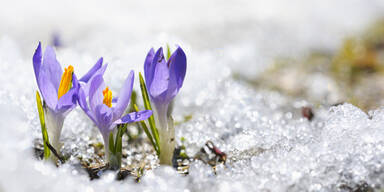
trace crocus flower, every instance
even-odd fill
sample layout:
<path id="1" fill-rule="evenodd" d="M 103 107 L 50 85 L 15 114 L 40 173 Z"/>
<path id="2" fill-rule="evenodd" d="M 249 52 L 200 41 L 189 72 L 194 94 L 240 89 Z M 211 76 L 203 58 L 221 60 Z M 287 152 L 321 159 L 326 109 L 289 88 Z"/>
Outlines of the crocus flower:
<path id="1" fill-rule="evenodd" d="M 148 118 L 152 115 L 152 111 L 148 110 L 138 112 L 134 112 L 123 115 L 129 103 L 132 91 L 134 79 L 134 74 L 132 70 L 125 81 L 115 102 L 112 101 L 112 93 L 109 89 L 105 84 L 103 79 L 102 74 L 98 74 L 91 78 L 89 91 L 87 94 L 84 89 L 80 87 L 78 101 L 80 106 L 90 119 L 95 123 L 99 130 L 103 138 L 104 142 L 105 154 L 106 154 L 105 159 L 108 163 L 110 161 L 109 144 L 109 135 L 118 124 L 123 124 L 135 122 L 144 120 Z"/>
<path id="2" fill-rule="evenodd" d="M 170 116 L 167 115 L 168 108 L 172 100 L 177 94 L 182 86 L 186 72 L 186 56 L 183 50 L 179 46 L 171 55 L 167 62 L 165 58 L 161 47 L 155 53 L 153 47 L 149 52 L 145 60 L 144 67 L 145 79 L 149 95 L 153 104 L 154 104 L 156 125 L 159 131 L 161 153 L 160 154 L 160 163 L 165 164 L 171 164 L 172 162 L 173 151 L 175 146 L 174 139 L 174 132 L 173 123 Z"/>
<path id="3" fill-rule="evenodd" d="M 33 56 L 33 65 L 37 84 L 43 98 L 45 105 L 44 104 L 45 120 L 47 129 L 51 144 L 58 150 L 60 150 L 59 141 L 64 120 L 66 116 L 72 109 L 76 107 L 77 102 L 76 97 L 81 83 L 86 87 L 86 82 L 96 73 L 102 73 L 106 70 L 102 66 L 102 57 L 89 72 L 80 79 L 82 83 L 78 81 L 74 72 L 74 68 L 70 65 L 63 71 L 59 63 L 56 59 L 55 50 L 48 45 L 43 56 L 41 48 L 41 44 L 40 42 Z"/>

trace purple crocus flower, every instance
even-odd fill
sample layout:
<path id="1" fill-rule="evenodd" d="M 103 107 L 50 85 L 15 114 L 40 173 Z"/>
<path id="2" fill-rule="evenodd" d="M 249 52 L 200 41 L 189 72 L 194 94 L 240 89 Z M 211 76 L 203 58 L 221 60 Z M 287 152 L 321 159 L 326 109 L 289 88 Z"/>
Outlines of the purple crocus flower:
<path id="1" fill-rule="evenodd" d="M 66 116 L 72 109 L 76 107 L 77 101 L 77 94 L 80 86 L 82 83 L 86 87 L 86 82 L 91 78 L 93 74 L 99 73 L 103 73 L 105 70 L 102 64 L 102 57 L 90 71 L 80 79 L 81 83 L 78 80 L 74 72 L 73 66 L 69 66 L 63 71 L 59 63 L 56 59 L 55 50 L 48 45 L 43 56 L 40 42 L 33 56 L 33 65 L 37 84 L 43 98 L 44 102 L 45 119 L 48 133 L 52 145 L 58 150 L 60 149 L 59 142 L 61 132 L 64 120 Z"/>
<path id="2" fill-rule="evenodd" d="M 172 118 L 167 113 L 170 104 L 172 100 L 177 94 L 182 86 L 186 72 L 186 56 L 183 50 L 179 46 L 171 55 L 168 61 L 166 61 L 163 53 L 163 49 L 159 48 L 155 53 L 153 47 L 149 52 L 145 60 L 144 67 L 145 79 L 148 92 L 155 109 L 155 118 L 157 127 L 159 131 L 161 153 L 160 154 L 160 163 L 165 164 L 171 164 L 174 147 L 174 131 Z"/>
<path id="3" fill-rule="evenodd" d="M 157 108 L 167 108 L 169 104 L 179 91 L 183 84 L 184 79 L 186 72 L 186 56 L 183 50 L 179 46 L 173 53 L 170 57 L 168 61 L 166 61 L 163 53 L 163 49 L 159 48 L 155 53 L 153 48 L 148 52 L 144 65 L 144 69 L 145 79 L 149 94 L 153 102 Z"/>
<path id="4" fill-rule="evenodd" d="M 116 102 L 112 102 L 112 93 L 109 89 L 105 84 L 103 79 L 102 74 L 98 74 L 91 78 L 90 83 L 90 87 L 87 94 L 84 89 L 80 87 L 78 101 L 80 106 L 90 119 L 95 123 L 103 137 L 106 154 L 106 161 L 109 161 L 109 154 L 108 150 L 109 140 L 109 135 L 118 124 L 123 124 L 135 122 L 144 120 L 148 118 L 152 115 L 152 111 L 148 110 L 138 112 L 134 112 L 123 115 L 129 103 L 132 91 L 134 79 L 134 73 L 135 72 L 131 71 L 124 83 L 116 100 Z"/>

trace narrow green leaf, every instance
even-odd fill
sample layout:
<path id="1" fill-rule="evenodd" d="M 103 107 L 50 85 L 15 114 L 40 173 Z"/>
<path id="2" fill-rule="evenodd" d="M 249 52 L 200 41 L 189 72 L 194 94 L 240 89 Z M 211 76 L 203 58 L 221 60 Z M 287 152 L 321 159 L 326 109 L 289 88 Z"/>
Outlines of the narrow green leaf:
<path id="1" fill-rule="evenodd" d="M 120 153 L 121 155 L 122 151 L 122 137 L 118 136 L 117 135 L 115 149 L 115 154 L 116 154 Z"/>
<path id="2" fill-rule="evenodd" d="M 146 86 L 143 78 L 140 72 L 139 74 L 140 86 L 144 103 L 145 109 L 148 110 L 152 110 Z M 148 119 L 149 124 L 151 129 L 151 131 L 155 140 L 155 142 L 158 148 L 160 154 L 161 149 L 160 148 L 160 143 L 159 134 L 155 124 L 154 115 L 151 115 Z"/>
<path id="3" fill-rule="evenodd" d="M 120 128 L 121 132 L 120 130 L 120 136 L 121 138 L 126 131 L 128 126 L 128 124 L 122 124 Z"/>
<path id="4" fill-rule="evenodd" d="M 40 95 L 38 91 L 36 91 L 36 97 L 37 105 L 39 116 L 41 127 L 42 135 L 43 139 L 44 151 L 44 159 L 48 159 L 50 155 L 50 151 L 47 145 L 48 142 L 49 144 L 49 139 L 47 131 L 45 124 L 45 120 L 43 107 L 42 104 Z"/>
<path id="5" fill-rule="evenodd" d="M 160 152 L 158 147 L 153 139 L 153 138 L 145 122 L 143 121 L 138 122 L 140 123 L 140 125 L 144 131 L 150 141 L 157 153 L 157 155 L 160 155 Z M 137 113 L 139 110 L 137 106 L 138 105 L 134 105 L 134 108 Z"/>
<path id="6" fill-rule="evenodd" d="M 116 154 L 117 168 L 118 169 L 122 168 L 121 167 L 122 156 L 122 152 L 117 152 Z"/>
<path id="7" fill-rule="evenodd" d="M 114 141 L 113 134 L 112 131 L 109 136 L 109 151 L 113 154 L 114 154 L 115 149 L 114 145 Z M 107 153 L 107 151 L 108 149 L 105 149 Z"/>
<path id="8" fill-rule="evenodd" d="M 115 142 L 115 148 L 114 150 L 115 154 L 120 151 L 121 152 L 122 143 L 122 139 L 124 131 L 125 131 L 124 127 L 126 127 L 126 124 L 121 124 L 117 126 L 118 131 L 116 135 Z M 119 146 L 120 148 L 120 149 L 118 148 Z"/>
<path id="9" fill-rule="evenodd" d="M 143 78 L 141 73 L 139 73 L 140 86 L 141 90 L 144 103 L 145 108 L 148 110 L 152 110 L 149 98 L 147 91 L 146 85 Z"/>
<path id="10" fill-rule="evenodd" d="M 134 105 L 137 105 L 137 92 L 134 90 L 133 90 L 131 95 L 130 104 L 130 112 L 134 112 L 135 110 Z M 142 129 L 138 128 L 138 134 L 135 136 L 133 136 L 129 134 L 127 134 L 130 140 L 131 139 L 135 138 L 140 135 L 141 135 L 142 131 Z"/>
<path id="11" fill-rule="evenodd" d="M 48 134 L 46 129 L 45 127 L 42 131 L 44 146 L 44 158 L 47 159 L 49 158 L 50 154 L 51 153 L 49 148 L 47 144 L 47 143 L 50 144 Z"/>
<path id="12" fill-rule="evenodd" d="M 167 51 L 167 59 L 168 61 L 171 55 L 171 52 L 169 44 L 166 45 Z"/>
<path id="13" fill-rule="evenodd" d="M 122 155 L 122 139 L 124 131 L 126 130 L 127 124 L 121 124 L 117 126 L 118 130 L 117 135 L 116 133 L 115 143 L 114 154 L 117 166 L 116 164 L 116 167 L 118 169 L 120 169 L 121 165 Z"/>
<path id="14" fill-rule="evenodd" d="M 121 126 L 123 125 L 119 124 L 118 124 L 116 128 L 117 128 L 117 133 L 115 139 L 115 145 L 113 146 L 116 146 L 117 138 L 118 136 L 122 135 L 121 130 Z"/>
<path id="15" fill-rule="evenodd" d="M 131 94 L 130 103 L 129 112 L 133 112 L 134 110 L 134 105 L 137 104 L 137 93 L 134 89 Z"/>

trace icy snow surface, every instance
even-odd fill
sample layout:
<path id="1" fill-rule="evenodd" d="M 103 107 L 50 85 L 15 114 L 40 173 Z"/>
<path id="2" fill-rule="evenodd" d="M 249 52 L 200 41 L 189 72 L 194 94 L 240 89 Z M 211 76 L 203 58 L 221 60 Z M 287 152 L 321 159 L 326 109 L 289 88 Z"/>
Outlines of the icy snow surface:
<path id="1" fill-rule="evenodd" d="M 282 55 L 293 56 L 300 55 L 311 49 L 336 49 L 343 37 L 357 32 L 382 15 L 384 8 L 384 1 L 348 0 L 318 0 L 314 1 L 300 0 L 289 1 L 281 0 L 269 1 L 253 0 L 143 1 L 25 1 L 2 2 L 0 9 L 0 126 L 0 191 L 139 191 L 325 191 L 346 190 L 365 183 L 378 188 L 383 188 L 384 180 L 384 109 L 379 109 L 368 114 L 349 104 L 334 107 L 324 106 L 316 107 L 314 120 L 310 122 L 300 116 L 300 106 L 309 105 L 306 101 L 289 97 L 270 91 L 255 89 L 232 78 L 234 72 L 246 76 L 256 76 L 269 65 L 273 57 Z M 40 40 L 45 47 L 55 33 L 60 35 L 63 47 L 57 50 L 58 61 L 64 66 L 73 65 L 80 76 L 102 56 L 109 65 L 106 74 L 106 82 L 115 93 L 119 89 L 122 81 L 131 69 L 142 72 L 144 57 L 151 46 L 157 47 L 168 43 L 182 45 L 188 57 L 188 69 L 184 86 L 175 103 L 174 117 L 180 120 L 185 115 L 193 115 L 191 120 L 176 127 L 176 140 L 186 137 L 187 154 L 194 154 L 207 140 L 211 140 L 228 155 L 227 165 L 217 167 L 217 175 L 214 175 L 211 168 L 199 161 L 192 164 L 189 176 L 182 176 L 171 167 L 160 167 L 146 173 L 139 185 L 130 180 L 115 181 L 113 173 L 105 174 L 101 179 L 90 181 L 87 175 L 67 165 L 58 168 L 33 158 L 32 149 L 34 139 L 41 136 L 35 101 L 36 84 L 32 67 L 32 54 Z M 65 148 L 76 151 L 87 150 L 87 142 L 92 138 L 100 138 L 92 122 L 77 108 L 67 118 L 64 124 L 62 140 Z"/>

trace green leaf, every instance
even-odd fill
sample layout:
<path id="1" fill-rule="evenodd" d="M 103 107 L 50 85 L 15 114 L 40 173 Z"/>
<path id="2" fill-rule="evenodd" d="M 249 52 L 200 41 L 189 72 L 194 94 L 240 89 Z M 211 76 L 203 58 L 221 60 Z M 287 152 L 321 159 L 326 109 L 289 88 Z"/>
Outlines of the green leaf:
<path id="1" fill-rule="evenodd" d="M 119 134 L 121 138 L 126 131 L 128 126 L 128 124 L 123 124 L 119 126 L 122 126 L 118 129 L 120 129 L 120 134 Z"/>
<path id="2" fill-rule="evenodd" d="M 115 142 L 114 146 L 116 146 L 117 142 L 117 137 L 123 134 L 119 132 L 121 132 L 121 127 L 120 129 L 121 125 L 119 124 L 115 127 L 117 128 L 117 132 L 115 140 Z"/>
<path id="3" fill-rule="evenodd" d="M 133 112 L 134 110 L 134 105 L 137 104 L 137 93 L 134 89 L 131 94 L 130 103 L 129 112 Z"/>
<path id="4" fill-rule="evenodd" d="M 115 154 L 116 154 L 120 153 L 121 155 L 122 151 L 122 137 L 118 136 L 117 136 L 116 140 L 115 149 Z"/>
<path id="5" fill-rule="evenodd" d="M 169 44 L 166 45 L 167 51 L 167 59 L 168 61 L 171 55 L 171 52 Z"/>
<path id="6" fill-rule="evenodd" d="M 113 170 L 115 170 L 120 169 L 121 165 L 122 153 L 122 139 L 124 128 L 126 125 L 121 124 L 117 126 L 117 128 L 118 130 L 116 135 L 115 142 L 113 140 L 113 133 L 111 132 L 109 137 L 109 141 L 110 145 L 114 145 L 114 147 L 109 149 L 111 152 L 109 162 L 110 160 L 110 165 Z"/>
<path id="7" fill-rule="evenodd" d="M 40 95 L 38 91 L 36 91 L 36 97 L 37 105 L 39 116 L 41 127 L 42 134 L 44 147 L 44 159 L 48 159 L 50 155 L 50 151 L 47 145 L 48 142 L 49 144 L 49 139 L 47 131 L 45 124 L 45 120 L 43 107 L 42 104 Z"/>
<path id="8" fill-rule="evenodd" d="M 114 133 L 110 132 L 109 139 L 109 150 L 113 155 L 115 150 L 114 144 L 114 141 L 113 134 Z M 105 149 L 106 151 L 107 153 L 107 149 Z"/>
<path id="9" fill-rule="evenodd" d="M 159 149 L 157 145 L 153 139 L 153 138 L 145 122 L 143 121 L 138 122 L 140 123 L 140 125 L 144 131 L 150 141 L 157 153 L 157 155 L 160 155 L 160 153 Z M 137 113 L 139 110 L 137 106 L 138 105 L 134 105 L 134 108 Z"/>
<path id="10" fill-rule="evenodd" d="M 118 131 L 116 135 L 115 141 L 115 145 L 113 146 L 115 146 L 114 153 L 116 154 L 117 152 L 121 152 L 122 148 L 121 150 L 122 146 L 122 139 L 124 131 L 124 128 L 126 124 L 123 125 L 123 124 L 117 126 Z M 120 146 L 120 150 L 119 148 Z"/>
<path id="11" fill-rule="evenodd" d="M 146 110 L 152 110 L 147 90 L 146 85 L 140 72 L 139 74 L 140 86 L 144 103 L 144 106 Z M 160 147 L 160 143 L 159 134 L 155 124 L 154 115 L 151 115 L 148 119 L 149 124 L 151 129 L 151 131 L 155 140 L 156 145 L 158 148 L 159 154 L 161 150 Z"/>
<path id="12" fill-rule="evenodd" d="M 117 168 L 118 169 L 122 168 L 121 167 L 122 156 L 122 152 L 117 152 L 116 154 Z"/>

